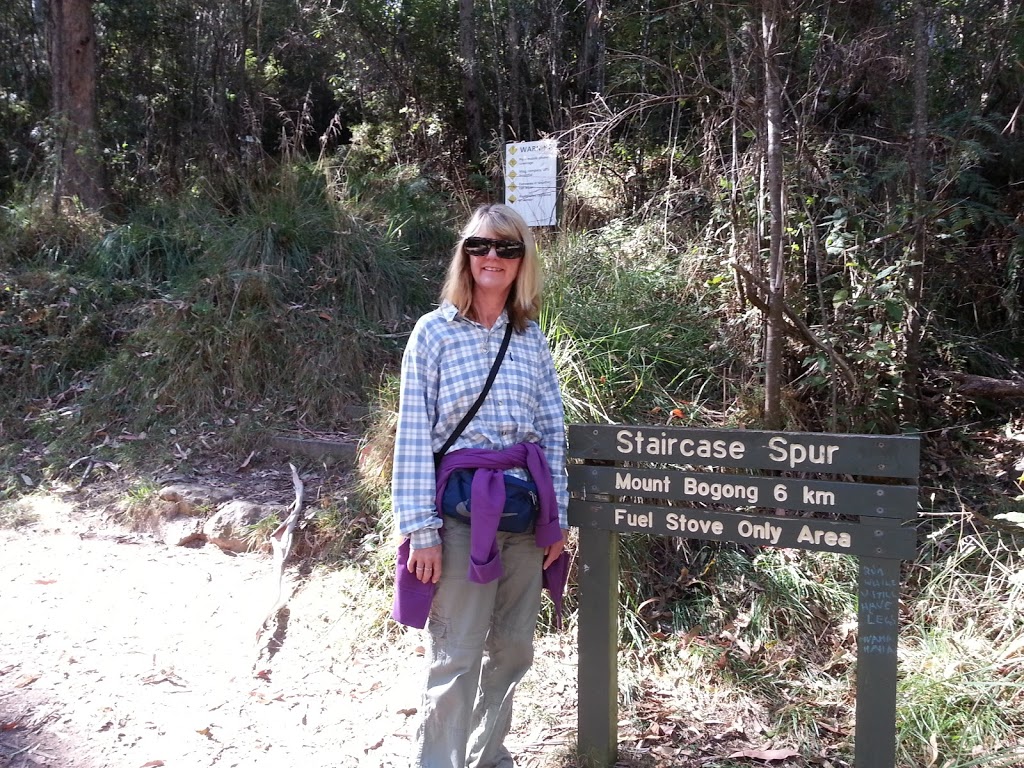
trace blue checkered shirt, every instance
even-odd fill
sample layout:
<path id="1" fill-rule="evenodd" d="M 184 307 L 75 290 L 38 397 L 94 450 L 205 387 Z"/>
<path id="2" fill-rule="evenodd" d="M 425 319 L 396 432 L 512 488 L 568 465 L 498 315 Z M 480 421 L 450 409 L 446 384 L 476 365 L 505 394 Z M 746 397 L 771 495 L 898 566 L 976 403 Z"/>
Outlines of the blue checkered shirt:
<path id="1" fill-rule="evenodd" d="M 392 486 L 393 508 L 400 535 L 408 536 L 413 550 L 440 544 L 441 518 L 435 513 L 435 484 L 434 451 L 439 451 L 479 395 L 502 340 L 508 318 L 504 313 L 490 330 L 460 314 L 454 306 L 447 302 L 418 319 L 402 359 L 400 397 Z M 562 399 L 548 343 L 538 325 L 531 321 L 524 333 L 514 333 L 494 383 L 477 414 L 449 450 L 466 448 L 503 449 L 522 441 L 540 442 L 552 472 L 561 528 L 567 528 L 567 483 L 565 471 L 565 431 Z M 526 478 L 524 470 L 512 471 Z"/>

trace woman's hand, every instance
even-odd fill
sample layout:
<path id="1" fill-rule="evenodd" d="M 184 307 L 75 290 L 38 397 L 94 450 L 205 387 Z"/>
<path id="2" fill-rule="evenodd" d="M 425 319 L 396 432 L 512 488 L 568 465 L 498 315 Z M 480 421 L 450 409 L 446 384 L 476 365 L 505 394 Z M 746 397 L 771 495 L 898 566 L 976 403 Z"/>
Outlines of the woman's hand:
<path id="1" fill-rule="evenodd" d="M 442 550 L 442 544 L 427 548 L 411 550 L 407 564 L 408 571 L 414 574 L 421 582 L 426 583 L 431 582 L 436 584 L 441 576 Z"/>
<path id="2" fill-rule="evenodd" d="M 565 531 L 562 531 L 562 538 L 553 544 L 544 548 L 544 556 L 543 569 L 547 569 L 550 565 L 558 559 L 565 547 Z"/>

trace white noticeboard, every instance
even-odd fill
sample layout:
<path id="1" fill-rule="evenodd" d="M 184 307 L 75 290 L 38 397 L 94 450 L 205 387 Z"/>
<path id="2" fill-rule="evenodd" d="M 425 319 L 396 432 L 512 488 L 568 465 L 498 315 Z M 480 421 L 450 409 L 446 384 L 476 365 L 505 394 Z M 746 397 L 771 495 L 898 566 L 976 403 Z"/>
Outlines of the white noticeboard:
<path id="1" fill-rule="evenodd" d="M 521 214 L 529 226 L 554 226 L 557 222 L 557 140 L 540 140 L 542 141 L 506 143 L 504 172 L 505 182 L 505 203 Z"/>

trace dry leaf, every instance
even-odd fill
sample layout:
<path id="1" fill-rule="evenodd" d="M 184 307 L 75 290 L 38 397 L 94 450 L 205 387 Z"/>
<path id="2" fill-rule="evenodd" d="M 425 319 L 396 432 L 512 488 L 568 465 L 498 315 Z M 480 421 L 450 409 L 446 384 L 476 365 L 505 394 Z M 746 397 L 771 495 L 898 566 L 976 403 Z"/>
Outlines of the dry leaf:
<path id="1" fill-rule="evenodd" d="M 250 696 L 254 697 L 261 704 L 267 705 L 275 701 L 284 701 L 283 694 L 279 693 L 273 696 L 268 696 L 257 690 L 250 691 Z"/>
<path id="2" fill-rule="evenodd" d="M 256 454 L 256 452 L 254 449 L 248 456 L 245 460 L 237 469 L 240 470 L 246 469 Z"/>
<path id="3" fill-rule="evenodd" d="M 0 731 L 9 731 L 14 730 L 20 727 L 20 722 L 16 721 L 10 721 L 12 722 L 0 723 Z"/>
<path id="4" fill-rule="evenodd" d="M 26 675 L 19 679 L 14 685 L 15 688 L 22 688 L 26 687 L 30 685 L 39 679 L 39 675 Z"/>
<path id="5" fill-rule="evenodd" d="M 56 583 L 56 580 L 50 579 L 38 579 L 34 582 L 39 585 L 50 585 Z"/>
<path id="6" fill-rule="evenodd" d="M 141 768 L 160 768 L 165 765 L 165 762 L 161 760 L 153 760 L 142 765 Z"/>
<path id="7" fill-rule="evenodd" d="M 817 721 L 818 726 L 825 730 L 838 735 L 843 736 L 847 735 L 846 730 L 841 727 L 838 723 L 821 720 Z"/>
<path id="8" fill-rule="evenodd" d="M 800 752 L 790 749 L 753 749 L 751 750 L 743 750 L 729 755 L 729 759 L 742 758 L 748 758 L 766 761 L 776 761 L 800 756 Z"/>

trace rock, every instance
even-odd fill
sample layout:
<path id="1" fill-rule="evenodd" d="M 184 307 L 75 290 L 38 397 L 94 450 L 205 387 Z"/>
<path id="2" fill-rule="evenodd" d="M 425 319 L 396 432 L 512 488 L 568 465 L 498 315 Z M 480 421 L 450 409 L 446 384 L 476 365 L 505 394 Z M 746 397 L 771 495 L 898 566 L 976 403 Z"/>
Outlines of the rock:
<path id="1" fill-rule="evenodd" d="M 250 550 L 256 543 L 247 537 L 248 528 L 271 516 L 278 518 L 278 509 L 242 500 L 231 500 L 221 505 L 220 509 L 203 524 L 202 532 L 208 542 L 214 544 L 223 550 L 233 552 L 244 552 Z"/>
<path id="2" fill-rule="evenodd" d="M 170 520 L 179 517 L 179 503 L 175 501 L 163 499 L 159 499 L 153 507 L 157 520 Z"/>
<path id="3" fill-rule="evenodd" d="M 201 529 L 201 520 L 190 517 L 178 516 L 163 522 L 159 529 L 159 536 L 166 545 L 173 546 L 190 546 L 205 543 L 206 538 Z"/>
<path id="4" fill-rule="evenodd" d="M 230 489 L 222 489 L 192 484 L 173 484 L 162 489 L 159 496 L 162 501 L 176 503 L 176 514 L 189 516 L 201 513 L 203 507 L 212 508 L 234 498 L 235 492 Z"/>

